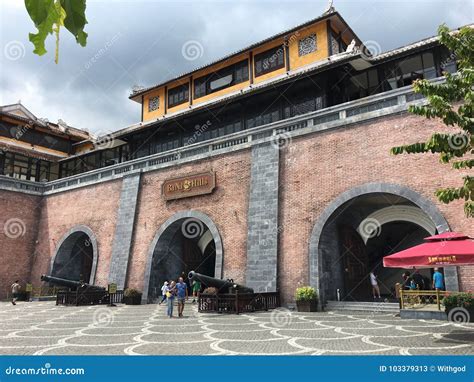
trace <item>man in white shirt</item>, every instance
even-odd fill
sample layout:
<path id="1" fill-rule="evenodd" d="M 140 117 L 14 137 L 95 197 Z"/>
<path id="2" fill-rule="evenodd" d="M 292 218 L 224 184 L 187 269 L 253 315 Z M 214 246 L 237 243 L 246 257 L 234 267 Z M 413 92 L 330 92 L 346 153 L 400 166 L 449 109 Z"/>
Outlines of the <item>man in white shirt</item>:
<path id="1" fill-rule="evenodd" d="M 376 299 L 376 294 L 380 300 L 381 297 L 380 294 L 380 291 L 377 280 L 377 276 L 372 272 L 371 271 L 369 276 L 372 287 L 372 291 L 374 300 Z"/>

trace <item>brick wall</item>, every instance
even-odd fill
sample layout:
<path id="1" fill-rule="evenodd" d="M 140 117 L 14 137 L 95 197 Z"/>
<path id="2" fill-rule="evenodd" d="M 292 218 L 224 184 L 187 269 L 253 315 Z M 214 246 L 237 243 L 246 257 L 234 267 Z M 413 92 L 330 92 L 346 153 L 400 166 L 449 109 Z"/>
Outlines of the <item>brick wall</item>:
<path id="1" fill-rule="evenodd" d="M 73 227 L 79 225 L 84 225 L 90 228 L 97 238 L 98 248 L 98 263 L 95 283 L 99 285 L 107 285 L 110 263 L 111 251 L 122 181 L 118 180 L 77 189 L 45 197 L 38 227 L 38 242 L 36 247 L 35 256 L 31 277 L 35 285 L 40 284 L 40 274 L 49 273 L 51 260 L 55 253 L 58 245 L 63 236 Z"/>
<path id="2" fill-rule="evenodd" d="M 440 164 L 437 155 L 392 156 L 388 153 L 391 146 L 427 139 L 432 132 L 440 129 L 436 122 L 405 114 L 289 140 L 280 151 L 280 181 L 278 214 L 279 218 L 278 283 L 284 302 L 292 301 L 295 287 L 309 283 L 308 254 L 311 231 L 322 211 L 341 193 L 359 185 L 370 182 L 396 183 L 410 188 L 436 204 L 452 229 L 474 236 L 474 224 L 464 217 L 461 202 L 444 205 L 439 203 L 433 195 L 435 189 L 442 186 L 458 186 L 464 172 L 451 170 L 449 165 Z M 197 210 L 208 215 L 217 226 L 224 245 L 224 278 L 232 278 L 239 283 L 245 283 L 247 240 L 247 214 L 249 203 L 251 156 L 251 150 L 239 151 L 157 171 L 144 173 L 141 177 L 127 280 L 127 286 L 143 289 L 145 267 L 152 240 L 160 226 L 175 213 L 186 210 Z M 39 274 L 49 272 L 50 262 L 58 243 L 67 231 L 77 225 L 87 225 L 97 236 L 99 255 L 96 284 L 107 285 L 113 240 L 122 185 L 122 179 L 59 193 L 41 198 L 5 191 L 0 191 L 0 266 L 0 294 L 16 277 L 39 284 Z M 166 202 L 160 197 L 163 180 L 209 170 L 216 171 L 217 186 L 212 194 Z M 10 218 L 19 218 L 25 223 L 26 233 L 18 239 L 9 239 L 3 232 L 4 223 Z M 460 287 L 465 290 L 474 290 L 474 267 L 459 267 Z"/>
<path id="3" fill-rule="evenodd" d="M 4 299 L 10 293 L 9 286 L 18 278 L 23 287 L 30 281 L 30 272 L 34 249 L 37 233 L 38 221 L 41 209 L 41 198 L 25 194 L 7 191 L 0 191 L 0 299 Z"/>
<path id="4" fill-rule="evenodd" d="M 396 183 L 410 188 L 435 203 L 453 230 L 474 236 L 474 226 L 471 220 L 464 217 L 462 202 L 456 202 L 449 205 L 440 204 L 433 194 L 436 189 L 443 186 L 457 186 L 461 183 L 462 171 L 452 170 L 449 165 L 440 164 L 437 155 L 394 156 L 389 153 L 390 147 L 427 139 L 433 131 L 441 129 L 437 121 L 429 121 L 412 115 L 405 114 L 370 122 L 290 140 L 281 152 L 280 211 L 280 227 L 279 284 L 283 294 L 283 301 L 291 301 L 296 286 L 308 284 L 308 250 L 311 231 L 322 211 L 341 193 L 359 185 L 370 182 Z M 465 267 L 460 271 L 462 288 L 474 288 L 472 267 Z"/>
<path id="5" fill-rule="evenodd" d="M 143 276 L 151 243 L 157 231 L 163 223 L 177 212 L 185 210 L 197 210 L 209 216 L 215 224 L 222 238 L 224 250 L 223 257 L 224 261 L 223 274 L 224 278 L 233 278 L 238 284 L 245 281 L 248 195 L 250 172 L 250 151 L 248 150 L 212 158 L 159 171 L 142 174 L 137 212 L 135 232 L 132 244 L 132 252 L 129 270 L 128 285 L 143 290 Z M 161 196 L 161 185 L 165 180 L 190 174 L 203 172 L 213 170 L 216 174 L 216 188 L 212 194 L 165 202 Z"/>

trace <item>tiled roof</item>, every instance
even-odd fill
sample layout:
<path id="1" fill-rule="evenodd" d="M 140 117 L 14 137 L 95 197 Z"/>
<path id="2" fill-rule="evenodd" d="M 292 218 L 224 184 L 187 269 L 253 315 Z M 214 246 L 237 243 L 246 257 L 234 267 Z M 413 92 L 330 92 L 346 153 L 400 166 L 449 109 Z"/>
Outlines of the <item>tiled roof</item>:
<path id="1" fill-rule="evenodd" d="M 360 44 L 360 40 L 350 28 L 340 14 L 336 11 L 332 10 L 333 11 L 325 13 L 318 17 L 274 35 L 259 41 L 239 50 L 233 52 L 225 56 L 187 72 L 182 73 L 167 80 L 151 86 L 144 88 L 132 93 L 128 98 L 133 99 L 151 90 L 162 86 L 173 81 L 174 81 L 198 71 L 243 53 L 275 39 L 282 37 L 297 30 L 305 27 L 320 21 L 334 16 L 339 18 L 343 23 L 347 25 L 347 29 L 355 36 Z"/>

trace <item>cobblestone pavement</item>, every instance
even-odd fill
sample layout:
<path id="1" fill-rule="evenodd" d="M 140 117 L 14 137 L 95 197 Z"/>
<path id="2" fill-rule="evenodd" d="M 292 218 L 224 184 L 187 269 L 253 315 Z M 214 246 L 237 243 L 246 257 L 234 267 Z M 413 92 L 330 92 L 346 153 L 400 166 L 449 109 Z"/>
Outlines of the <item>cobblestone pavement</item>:
<path id="1" fill-rule="evenodd" d="M 423 320 L 402 320 L 394 315 L 374 312 L 340 312 L 299 313 L 281 309 L 270 312 L 237 315 L 198 314 L 195 305 L 186 304 L 185 317 L 181 319 L 170 319 L 165 316 L 165 307 L 156 305 L 128 306 L 122 305 L 111 308 L 103 306 L 73 307 L 55 306 L 54 302 L 35 302 L 31 303 L 20 303 L 16 306 L 0 302 L 0 354 L 126 354 L 130 355 L 153 354 L 199 354 L 203 355 L 236 354 L 279 354 L 283 355 L 302 354 L 403 354 L 474 354 L 474 324 Z"/>

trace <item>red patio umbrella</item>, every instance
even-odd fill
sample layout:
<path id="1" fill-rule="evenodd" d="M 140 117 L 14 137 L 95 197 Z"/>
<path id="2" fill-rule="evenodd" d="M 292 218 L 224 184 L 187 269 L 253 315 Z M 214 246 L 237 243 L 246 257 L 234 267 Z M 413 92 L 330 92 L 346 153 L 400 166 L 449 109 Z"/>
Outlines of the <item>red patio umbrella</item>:
<path id="1" fill-rule="evenodd" d="M 408 249 L 401 251 L 383 258 L 383 263 L 384 267 L 401 268 L 427 268 L 462 265 L 474 265 L 474 240 L 465 235 L 452 232 L 446 232 L 441 234 L 424 238 L 426 242 Z"/>

